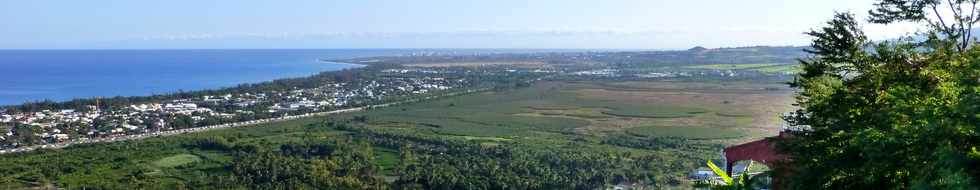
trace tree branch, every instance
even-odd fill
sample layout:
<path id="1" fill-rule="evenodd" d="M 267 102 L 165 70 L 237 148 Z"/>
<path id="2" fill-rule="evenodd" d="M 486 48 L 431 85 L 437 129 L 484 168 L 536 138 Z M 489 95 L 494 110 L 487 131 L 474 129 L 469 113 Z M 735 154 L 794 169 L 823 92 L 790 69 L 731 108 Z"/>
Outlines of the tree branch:
<path id="1" fill-rule="evenodd" d="M 972 34 L 974 23 L 977 23 L 976 19 L 977 15 L 976 16 L 976 11 L 978 0 L 971 0 L 971 11 L 969 19 L 968 27 L 965 39 L 968 41 L 967 45 L 972 44 L 973 40 L 972 39 Z"/>
<path id="2" fill-rule="evenodd" d="M 943 18 L 938 11 L 938 5 L 936 4 L 932 4 L 931 7 L 934 13 L 938 19 L 939 21 L 939 25 L 938 29 L 947 35 L 951 35 L 951 31 L 950 31 L 945 23 Z"/>
<path id="3" fill-rule="evenodd" d="M 965 36 L 965 28 L 962 16 L 962 6 L 958 4 L 954 4 L 952 0 L 946 0 L 950 10 L 953 14 L 955 23 L 952 23 L 952 30 L 957 31 L 958 35 L 948 36 L 954 39 L 959 38 L 957 45 L 957 50 L 962 51 L 965 49 L 966 41 L 964 38 Z M 957 25 L 959 26 L 957 29 Z"/>

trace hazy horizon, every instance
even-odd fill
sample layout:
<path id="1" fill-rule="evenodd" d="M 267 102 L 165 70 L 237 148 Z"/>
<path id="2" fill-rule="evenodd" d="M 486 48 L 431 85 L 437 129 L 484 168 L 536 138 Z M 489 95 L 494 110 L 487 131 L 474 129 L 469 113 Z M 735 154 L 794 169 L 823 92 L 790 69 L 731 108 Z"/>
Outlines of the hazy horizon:
<path id="1" fill-rule="evenodd" d="M 352 2 L 340 1 L 299 1 L 277 2 L 253 1 L 223 1 L 201 2 L 186 0 L 158 2 L 102 1 L 96 2 L 40 1 L 0 1 L 0 20 L 7 28 L 0 32 L 0 49 L 458 49 L 604 49 L 627 50 L 674 50 L 700 46 L 711 48 L 754 46 L 807 46 L 809 39 L 802 33 L 830 18 L 834 11 L 852 11 L 863 18 L 873 1 L 869 0 L 852 1 L 842 0 L 811 2 L 785 2 L 776 0 L 663 2 L 628 0 L 598 3 L 584 0 L 527 2 L 514 0 L 496 1 L 415 1 L 409 2 L 378 0 Z M 913 25 L 867 26 L 868 33 L 874 38 L 888 38 L 914 31 Z"/>

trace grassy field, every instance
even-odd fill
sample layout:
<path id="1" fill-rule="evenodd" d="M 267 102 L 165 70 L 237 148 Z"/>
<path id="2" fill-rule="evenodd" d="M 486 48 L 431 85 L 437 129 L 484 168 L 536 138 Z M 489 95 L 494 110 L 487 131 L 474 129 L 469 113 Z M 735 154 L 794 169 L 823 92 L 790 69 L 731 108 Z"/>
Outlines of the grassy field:
<path id="1" fill-rule="evenodd" d="M 342 117 L 365 116 L 373 126 L 420 129 L 440 134 L 465 137 L 488 137 L 511 139 L 538 137 L 543 134 L 601 136 L 623 134 L 627 129 L 654 125 L 672 127 L 659 132 L 669 136 L 675 132 L 676 136 L 701 138 L 718 136 L 729 138 L 733 136 L 758 137 L 774 134 L 779 122 L 779 114 L 789 110 L 792 99 L 788 91 L 771 89 L 782 84 L 757 84 L 741 82 L 698 83 L 670 82 L 614 82 L 608 83 L 586 82 L 543 82 L 531 88 L 501 92 L 490 92 L 469 96 L 454 97 L 427 102 L 372 110 L 368 112 L 348 114 Z M 719 133 L 731 133 L 736 135 L 719 135 Z"/>
<path id="2" fill-rule="evenodd" d="M 771 90 L 776 84 L 758 84 L 750 82 L 664 82 L 635 81 L 631 82 L 541 82 L 527 88 L 459 96 L 325 117 L 298 119 L 243 128 L 215 130 L 191 134 L 115 143 L 74 146 L 70 148 L 0 156 L 0 187 L 46 187 L 56 183 L 66 188 L 104 184 L 106 180 L 127 183 L 134 176 L 142 176 L 164 185 L 185 184 L 190 186 L 210 180 L 209 176 L 228 175 L 228 164 L 233 160 L 234 152 L 204 150 L 190 146 L 203 139 L 220 137 L 236 144 L 247 144 L 274 150 L 284 144 L 302 144 L 306 142 L 352 136 L 350 132 L 311 125 L 326 120 L 341 120 L 359 117 L 364 120 L 362 126 L 379 130 L 438 135 L 448 138 L 479 142 L 483 144 L 514 143 L 542 149 L 557 149 L 572 143 L 583 144 L 588 148 L 575 151 L 631 152 L 636 155 L 659 155 L 679 169 L 668 175 L 682 180 L 689 164 L 692 170 L 702 163 L 697 159 L 709 159 L 717 156 L 717 148 L 694 149 L 646 149 L 602 143 L 609 138 L 625 135 L 641 138 L 664 137 L 687 139 L 700 144 L 725 144 L 741 142 L 775 134 L 779 121 L 778 114 L 788 111 L 792 98 L 788 90 Z M 374 160 L 386 178 L 392 178 L 394 168 L 399 161 L 398 150 L 381 147 L 374 147 Z"/>
<path id="3" fill-rule="evenodd" d="M 686 127 L 664 126 L 642 126 L 628 129 L 627 133 L 634 135 L 648 137 L 675 137 L 693 139 L 708 139 L 731 138 L 738 138 L 743 136 L 742 133 L 736 130 L 702 127 Z"/>
<path id="4" fill-rule="evenodd" d="M 170 168 L 173 167 L 180 166 L 201 161 L 201 158 L 195 155 L 189 154 L 179 154 L 172 156 L 163 158 L 153 162 L 151 164 L 158 167 Z"/>
<path id="5" fill-rule="evenodd" d="M 722 70 L 741 70 L 756 71 L 766 73 L 779 73 L 790 72 L 794 73 L 800 71 L 800 66 L 796 64 L 776 63 L 746 63 L 742 64 L 714 64 L 704 65 L 686 66 L 683 68 L 694 69 L 699 69 Z"/>
<path id="6" fill-rule="evenodd" d="M 708 110 L 696 108 L 682 107 L 653 106 L 652 106 L 624 106 L 615 108 L 611 111 L 601 112 L 608 115 L 622 117 L 645 118 L 682 118 L 693 117 L 708 112 Z"/>
<path id="7" fill-rule="evenodd" d="M 793 73 L 797 73 L 803 70 L 800 66 L 801 65 L 793 64 L 788 64 L 786 65 L 779 65 L 755 68 L 751 69 L 754 70 L 767 73 L 781 73 L 779 72 L 786 73 L 786 72 Z"/>

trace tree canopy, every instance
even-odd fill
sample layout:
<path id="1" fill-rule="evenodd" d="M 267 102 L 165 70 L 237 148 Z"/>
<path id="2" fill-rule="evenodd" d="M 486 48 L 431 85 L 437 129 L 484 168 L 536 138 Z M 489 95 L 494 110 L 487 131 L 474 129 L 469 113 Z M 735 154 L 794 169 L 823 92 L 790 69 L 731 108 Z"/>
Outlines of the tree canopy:
<path id="1" fill-rule="evenodd" d="M 980 149 L 980 137 L 977 127 L 980 122 L 980 49 L 976 48 L 970 30 L 977 21 L 976 0 L 882 0 L 877 2 L 868 19 L 871 23 L 886 24 L 898 22 L 922 23 L 929 29 L 922 33 L 927 39 L 906 38 L 898 40 L 872 41 L 863 34 L 858 20 L 851 13 L 838 13 L 822 27 L 806 33 L 814 38 L 810 48 L 806 50 L 812 56 L 801 61 L 803 70 L 790 85 L 798 88 L 797 101 L 799 109 L 785 119 L 792 125 L 802 129 L 800 133 L 779 143 L 781 150 L 793 157 L 792 164 L 795 168 L 787 185 L 794 189 L 977 189 L 980 180 Z"/>

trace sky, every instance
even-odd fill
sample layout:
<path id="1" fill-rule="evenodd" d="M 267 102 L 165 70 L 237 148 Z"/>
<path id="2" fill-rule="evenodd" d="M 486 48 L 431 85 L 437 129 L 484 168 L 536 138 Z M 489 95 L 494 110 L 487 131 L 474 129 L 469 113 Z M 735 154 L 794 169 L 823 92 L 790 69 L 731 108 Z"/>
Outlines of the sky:
<path id="1" fill-rule="evenodd" d="M 686 49 L 694 46 L 727 47 L 762 45 L 806 45 L 810 42 L 803 32 L 819 26 L 837 11 L 850 11 L 864 17 L 874 0 L 565 0 L 172 0 L 162 1 L 98 0 L 73 1 L 57 0 L 0 0 L 0 49 L 103 49 L 232 48 L 550 48 L 573 49 Z M 868 25 L 864 27 L 872 39 L 892 38 L 915 31 L 915 25 Z"/>

